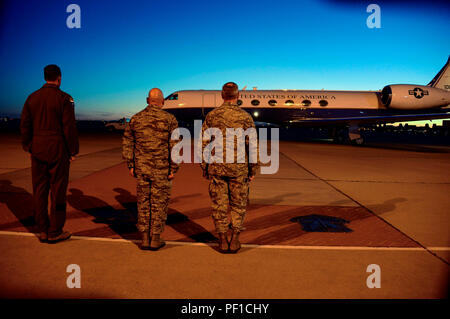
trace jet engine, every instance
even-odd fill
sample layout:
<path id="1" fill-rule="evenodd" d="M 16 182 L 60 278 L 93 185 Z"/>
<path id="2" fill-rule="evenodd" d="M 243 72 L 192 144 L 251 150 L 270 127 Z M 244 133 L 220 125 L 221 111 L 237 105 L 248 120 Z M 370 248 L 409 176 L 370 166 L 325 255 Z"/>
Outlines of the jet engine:
<path id="1" fill-rule="evenodd" d="M 410 110 L 428 109 L 433 108 L 442 107 L 450 104 L 450 92 L 437 88 L 427 86 L 415 85 L 395 84 L 397 85 L 389 85 L 384 87 L 381 93 L 381 101 L 385 106 L 393 109 Z"/>

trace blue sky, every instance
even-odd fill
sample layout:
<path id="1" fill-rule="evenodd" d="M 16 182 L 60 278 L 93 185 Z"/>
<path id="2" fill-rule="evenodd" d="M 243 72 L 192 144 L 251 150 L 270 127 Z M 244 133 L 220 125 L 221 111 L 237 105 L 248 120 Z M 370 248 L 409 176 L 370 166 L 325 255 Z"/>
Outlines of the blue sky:
<path id="1" fill-rule="evenodd" d="M 117 118 L 135 113 L 146 106 L 145 98 L 150 88 L 159 86 L 166 95 L 181 89 L 219 89 L 226 81 L 234 81 L 240 85 L 262 89 L 310 89 L 379 90 L 386 84 L 399 83 L 427 84 L 442 67 L 450 54 L 450 42 L 448 38 L 450 7 L 446 2 L 396 1 L 344 1 L 332 0 L 310 1 L 210 1 L 177 1 L 163 0 L 133 1 L 73 0 L 35 1 L 5 0 L 1 6 L 0 33 L 0 115 L 18 115 L 27 96 L 43 84 L 43 66 L 54 63 L 61 67 L 63 75 L 61 88 L 75 98 L 77 117 L 81 119 Z M 81 7 L 81 29 L 69 29 L 66 25 L 66 8 L 72 2 Z M 373 2 L 381 6 L 381 29 L 368 29 L 366 6 Z"/>

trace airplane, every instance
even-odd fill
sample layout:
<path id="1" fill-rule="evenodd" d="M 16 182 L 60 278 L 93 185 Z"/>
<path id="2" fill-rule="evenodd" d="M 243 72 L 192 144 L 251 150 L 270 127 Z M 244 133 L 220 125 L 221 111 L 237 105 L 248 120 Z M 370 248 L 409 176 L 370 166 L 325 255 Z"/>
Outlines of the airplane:
<path id="1" fill-rule="evenodd" d="M 353 144 L 360 145 L 364 143 L 360 133 L 360 127 L 365 125 L 450 118 L 450 55 L 447 62 L 434 78 L 426 85 L 404 84 L 389 84 L 379 91 L 347 91 L 325 90 L 258 90 L 254 88 L 250 90 L 241 90 L 238 104 L 253 117 L 255 122 L 261 122 L 290 127 L 301 126 L 310 126 L 329 127 L 333 128 L 333 136 L 336 141 L 349 141 Z M 166 97 L 163 109 L 171 113 L 181 122 L 187 123 L 196 119 L 204 119 L 208 112 L 222 104 L 221 90 L 181 90 L 172 93 Z"/>

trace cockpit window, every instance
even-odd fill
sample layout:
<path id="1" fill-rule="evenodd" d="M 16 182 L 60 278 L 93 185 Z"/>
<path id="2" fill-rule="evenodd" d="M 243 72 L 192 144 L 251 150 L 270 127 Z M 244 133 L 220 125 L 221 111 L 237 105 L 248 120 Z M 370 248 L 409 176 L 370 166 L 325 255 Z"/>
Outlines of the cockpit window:
<path id="1" fill-rule="evenodd" d="M 174 93 L 172 94 L 170 94 L 167 98 L 166 96 L 165 100 L 178 100 L 178 93 Z"/>

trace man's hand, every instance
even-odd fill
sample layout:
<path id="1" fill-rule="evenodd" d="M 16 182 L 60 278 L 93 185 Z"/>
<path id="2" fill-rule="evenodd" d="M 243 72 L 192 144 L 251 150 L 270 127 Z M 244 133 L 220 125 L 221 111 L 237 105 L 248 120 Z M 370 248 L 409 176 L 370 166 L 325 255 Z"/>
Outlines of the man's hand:
<path id="1" fill-rule="evenodd" d="M 255 176 L 249 176 L 249 180 L 250 182 L 253 181 L 253 180 Z"/>
<path id="2" fill-rule="evenodd" d="M 76 161 L 76 156 L 71 156 L 70 158 L 70 162 L 74 161 L 75 159 Z"/>
<path id="3" fill-rule="evenodd" d="M 135 177 L 134 170 L 134 168 L 129 168 L 130 175 L 133 177 Z"/>
<path id="4" fill-rule="evenodd" d="M 174 174 L 173 173 L 169 175 L 168 176 L 168 180 L 172 180 L 174 178 Z"/>

